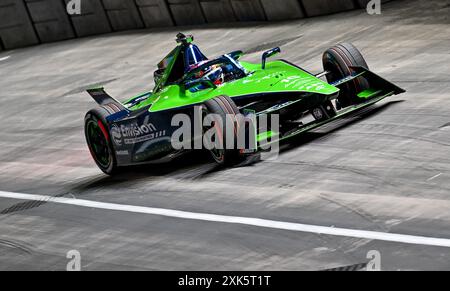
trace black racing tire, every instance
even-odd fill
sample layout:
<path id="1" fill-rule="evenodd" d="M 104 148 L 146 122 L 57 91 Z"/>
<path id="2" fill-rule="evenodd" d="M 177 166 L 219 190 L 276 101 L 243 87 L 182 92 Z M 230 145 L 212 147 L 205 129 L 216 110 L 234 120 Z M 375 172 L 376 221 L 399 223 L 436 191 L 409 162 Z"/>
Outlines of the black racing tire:
<path id="1" fill-rule="evenodd" d="M 368 69 L 367 63 L 359 50 L 353 45 L 349 43 L 342 43 L 326 50 L 323 56 L 323 64 L 324 70 L 330 72 L 327 76 L 327 81 L 331 83 L 349 76 L 353 73 L 351 66 L 361 66 Z M 369 83 L 364 77 L 359 77 L 345 84 L 340 87 L 341 91 L 337 101 L 337 109 L 339 109 L 352 105 L 360 103 L 362 100 L 358 98 L 357 94 L 369 88 Z"/>
<path id="2" fill-rule="evenodd" d="M 224 131 L 223 133 L 222 131 L 221 136 L 224 147 L 224 149 L 219 149 L 209 150 L 215 162 L 220 165 L 232 165 L 238 162 L 243 158 L 240 152 L 237 148 L 237 138 L 239 127 L 238 121 L 236 115 L 241 114 L 238 108 L 232 99 L 228 96 L 222 95 L 206 101 L 204 102 L 205 114 L 216 114 L 220 116 L 222 120 L 223 128 L 225 128 L 225 124 L 227 116 L 233 118 L 234 122 L 234 139 L 235 143 L 233 149 L 226 149 L 227 141 L 227 137 Z"/>
<path id="3" fill-rule="evenodd" d="M 110 115 L 110 110 L 102 106 L 91 110 L 85 115 L 85 137 L 90 152 L 97 166 L 107 175 L 113 175 L 119 173 L 119 169 L 117 165 L 117 162 L 106 120 L 106 117 Z"/>

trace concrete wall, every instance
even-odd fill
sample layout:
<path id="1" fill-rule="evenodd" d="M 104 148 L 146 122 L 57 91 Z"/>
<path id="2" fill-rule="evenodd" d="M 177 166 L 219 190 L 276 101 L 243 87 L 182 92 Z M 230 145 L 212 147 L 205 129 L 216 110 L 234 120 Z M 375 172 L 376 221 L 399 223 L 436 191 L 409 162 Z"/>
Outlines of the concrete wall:
<path id="1" fill-rule="evenodd" d="M 367 7 L 368 3 L 372 0 L 356 0 L 356 2 L 360 8 L 364 8 Z M 391 1 L 393 0 L 381 0 L 381 3 L 386 3 Z"/>
<path id="2" fill-rule="evenodd" d="M 0 0 L 0 46 L 6 49 L 10 49 L 30 45 L 37 44 L 39 41 L 27 12 L 27 9 L 23 1 L 13 0 Z"/>
<path id="3" fill-rule="evenodd" d="M 180 26 L 185 25 L 195 25 L 202 24 L 206 23 L 205 17 L 203 16 L 203 12 L 200 5 L 199 0 L 167 0 L 168 4 L 174 20 L 175 24 Z"/>
<path id="4" fill-rule="evenodd" d="M 103 6 L 105 10 L 113 30 L 116 31 L 143 28 L 144 26 L 142 19 L 140 15 L 137 7 L 134 0 L 103 0 Z"/>
<path id="5" fill-rule="evenodd" d="M 348 10 L 355 9 L 355 2 L 352 0 L 302 0 L 307 16 L 315 16 L 329 14 Z"/>
<path id="6" fill-rule="evenodd" d="M 303 10 L 299 1 L 295 0 L 282 0 L 282 5 L 280 5 L 281 0 L 261 0 L 261 2 L 265 11 L 267 19 L 270 21 L 282 20 L 297 19 L 305 17 Z"/>
<path id="7" fill-rule="evenodd" d="M 67 39 L 75 37 L 75 34 L 71 25 L 68 14 L 66 12 L 66 8 L 64 4 L 61 0 L 25 0 L 25 3 L 28 9 L 31 20 L 41 42 L 48 42 Z"/>
<path id="8" fill-rule="evenodd" d="M 263 21 L 267 20 L 262 6 L 260 0 L 230 0 L 233 9 L 235 13 L 236 17 L 238 21 Z"/>
<path id="9" fill-rule="evenodd" d="M 145 26 L 149 28 L 154 27 L 166 27 L 173 26 L 174 24 L 167 2 L 164 0 L 135 0 L 135 2 L 139 11 Z"/>
<path id="10" fill-rule="evenodd" d="M 224 23 L 238 21 L 232 7 L 230 0 L 200 0 L 200 4 L 204 14 L 205 18 L 208 23 Z"/>
<path id="11" fill-rule="evenodd" d="M 111 32 L 112 30 L 109 20 L 107 16 L 101 0 L 81 0 L 81 15 L 71 15 L 70 18 L 74 28 L 76 35 L 80 37 Z M 70 0 L 63 0 L 66 4 L 70 2 Z M 22 0 L 15 0 L 20 1 Z"/>
<path id="12" fill-rule="evenodd" d="M 10 49 L 30 45 L 110 32 L 134 29 L 191 25 L 199 25 L 207 23 L 226 23 L 238 21 L 272 21 L 296 19 L 339 12 L 352 9 L 365 8 L 370 0 L 81 0 L 81 15 L 67 15 L 66 6 L 70 0 L 0 0 L 0 50 Z M 390 0 L 382 0 L 383 3 Z"/>

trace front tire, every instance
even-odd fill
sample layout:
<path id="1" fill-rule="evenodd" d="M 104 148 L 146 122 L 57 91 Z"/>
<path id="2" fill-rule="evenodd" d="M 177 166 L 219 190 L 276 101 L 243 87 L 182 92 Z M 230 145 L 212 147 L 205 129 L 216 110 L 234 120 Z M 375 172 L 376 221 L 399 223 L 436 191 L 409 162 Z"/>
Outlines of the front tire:
<path id="1" fill-rule="evenodd" d="M 331 48 L 326 51 L 323 56 L 323 64 L 324 70 L 330 72 L 327 76 L 327 81 L 330 83 L 343 79 L 352 75 L 352 71 L 351 66 L 360 66 L 368 69 L 367 63 L 359 50 L 353 45 L 349 43 L 342 43 Z M 340 86 L 341 92 L 337 100 L 337 109 L 339 109 L 352 105 L 360 103 L 361 101 L 357 94 L 369 88 L 369 83 L 364 77 L 359 77 Z"/>
<path id="2" fill-rule="evenodd" d="M 221 124 L 223 129 L 225 128 L 227 118 L 233 120 L 234 124 L 234 149 L 227 149 L 227 139 L 228 137 L 225 130 L 220 130 L 216 130 L 219 136 L 218 138 L 222 138 L 223 149 L 211 149 L 210 151 L 213 158 L 216 163 L 220 165 L 231 165 L 237 163 L 241 158 L 240 152 L 237 148 L 238 122 L 236 115 L 241 114 L 238 108 L 234 102 L 230 97 L 226 96 L 218 96 L 214 98 L 209 100 L 204 103 L 205 109 L 205 114 L 214 114 L 221 118 L 221 121 L 217 120 L 213 122 L 213 126 L 217 126 Z"/>
<path id="3" fill-rule="evenodd" d="M 85 120 L 85 134 L 87 145 L 94 160 L 98 167 L 107 175 L 113 175 L 119 172 L 118 171 L 117 162 L 111 141 L 109 131 L 107 126 L 106 117 L 110 115 L 104 108 L 100 107 L 89 111 L 86 115 Z"/>

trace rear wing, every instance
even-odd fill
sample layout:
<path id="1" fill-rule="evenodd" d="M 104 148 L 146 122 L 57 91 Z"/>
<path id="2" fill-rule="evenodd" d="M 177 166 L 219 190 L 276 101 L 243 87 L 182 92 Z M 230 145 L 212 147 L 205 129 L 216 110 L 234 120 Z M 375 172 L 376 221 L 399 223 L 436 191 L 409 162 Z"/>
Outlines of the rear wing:
<path id="1" fill-rule="evenodd" d="M 121 103 L 106 93 L 103 87 L 101 88 L 88 89 L 87 91 L 92 98 L 101 106 L 107 106 L 112 107 L 114 108 L 116 112 L 124 111 L 124 110 L 128 111 L 128 109 Z"/>

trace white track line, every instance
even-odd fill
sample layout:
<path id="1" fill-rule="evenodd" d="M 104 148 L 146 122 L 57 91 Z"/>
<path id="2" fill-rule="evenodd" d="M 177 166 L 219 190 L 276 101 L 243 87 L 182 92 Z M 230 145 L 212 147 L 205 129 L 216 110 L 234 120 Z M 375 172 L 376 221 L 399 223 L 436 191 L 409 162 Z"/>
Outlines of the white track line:
<path id="1" fill-rule="evenodd" d="M 7 57 L 0 58 L 0 61 L 4 61 L 10 58 L 10 56 L 5 56 Z"/>
<path id="2" fill-rule="evenodd" d="M 107 203 L 87 200 L 81 200 L 70 198 L 64 198 L 41 195 L 24 194 L 0 191 L 0 198 L 4 198 L 37 201 L 44 201 L 52 203 L 99 209 L 145 214 L 184 219 L 213 222 L 254 226 L 259 227 L 309 233 L 348 237 L 385 241 L 402 243 L 407 244 L 426 245 L 431 246 L 450 247 L 450 239 L 437 238 L 371 231 L 350 229 L 311 225 L 261 219 L 257 218 L 230 216 L 189 212 L 167 209 Z"/>

